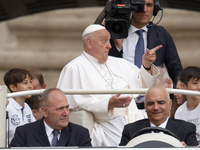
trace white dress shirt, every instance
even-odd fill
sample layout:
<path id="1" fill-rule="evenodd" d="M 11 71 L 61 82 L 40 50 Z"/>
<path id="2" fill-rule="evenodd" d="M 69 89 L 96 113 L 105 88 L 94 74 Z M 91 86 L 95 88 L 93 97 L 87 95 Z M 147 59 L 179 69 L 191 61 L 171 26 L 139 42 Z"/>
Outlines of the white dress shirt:
<path id="1" fill-rule="evenodd" d="M 139 38 L 139 36 L 136 32 L 137 30 L 141 30 L 131 25 L 128 32 L 128 36 L 125 40 L 124 38 L 123 47 L 123 58 L 127 60 L 133 64 L 136 64 L 134 63 L 135 55 L 135 50 L 137 42 Z M 140 29 L 144 30 L 143 34 L 144 42 L 144 49 L 145 47 L 144 51 L 145 53 L 147 46 L 147 35 L 148 29 L 145 25 L 144 27 Z"/>
<path id="2" fill-rule="evenodd" d="M 51 144 L 53 137 L 53 133 L 52 133 L 54 129 L 52 128 L 44 121 L 44 124 L 46 132 L 50 145 L 51 145 Z M 60 132 L 57 136 L 57 137 L 59 141 L 61 131 L 59 129 Z"/>
<path id="3" fill-rule="evenodd" d="M 168 120 L 169 120 L 169 116 L 165 121 L 166 122 L 164 122 L 157 127 L 166 128 Z M 156 125 L 154 125 L 151 121 L 150 124 L 151 127 L 156 127 Z M 153 130 L 152 132 L 154 133 Z M 159 132 L 162 133 L 164 132 Z"/>

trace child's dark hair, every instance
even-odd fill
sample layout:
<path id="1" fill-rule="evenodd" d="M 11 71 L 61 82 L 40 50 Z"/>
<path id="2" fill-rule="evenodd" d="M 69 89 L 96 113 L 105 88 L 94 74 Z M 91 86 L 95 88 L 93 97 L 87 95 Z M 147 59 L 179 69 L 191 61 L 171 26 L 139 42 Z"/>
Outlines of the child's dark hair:
<path id="1" fill-rule="evenodd" d="M 200 79 L 200 68 L 195 66 L 190 66 L 186 68 L 182 70 L 182 71 L 179 76 L 180 77 L 180 81 L 182 82 L 187 86 L 188 83 L 191 78 L 194 78 L 198 80 Z"/>
<path id="2" fill-rule="evenodd" d="M 10 91 L 11 92 L 12 92 L 10 88 L 8 87 L 12 84 L 16 86 L 18 85 L 16 84 L 23 82 L 23 80 L 26 78 L 27 74 L 30 78 L 31 80 L 32 78 L 32 76 L 27 70 L 19 68 L 14 68 L 12 69 L 11 69 L 7 72 L 5 73 L 4 78 L 4 82 L 7 87 Z"/>
<path id="3" fill-rule="evenodd" d="M 25 102 L 31 107 L 31 109 L 39 110 L 39 109 L 41 106 L 41 96 L 39 95 L 33 95 L 29 98 L 26 98 Z"/>

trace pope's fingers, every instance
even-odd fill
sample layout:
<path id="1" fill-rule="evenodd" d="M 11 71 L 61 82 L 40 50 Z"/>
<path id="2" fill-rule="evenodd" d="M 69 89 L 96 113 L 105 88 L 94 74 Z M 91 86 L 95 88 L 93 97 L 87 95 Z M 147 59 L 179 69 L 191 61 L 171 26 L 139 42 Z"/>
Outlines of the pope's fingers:
<path id="1" fill-rule="evenodd" d="M 152 55 L 148 55 L 144 58 L 150 59 L 148 58 L 156 58 L 156 55 L 154 54 L 150 54 Z"/>
<path id="2" fill-rule="evenodd" d="M 162 45 L 158 45 L 160 46 L 157 46 L 150 51 L 155 52 L 161 48 L 162 48 Z"/>
<path id="3" fill-rule="evenodd" d="M 147 47 L 145 54 L 145 55 L 149 55 L 150 53 L 150 51 Z"/>
<path id="4" fill-rule="evenodd" d="M 154 55 L 152 56 L 156 55 L 155 51 L 147 49 L 146 52 L 146 56 L 152 55 L 150 56 Z"/>

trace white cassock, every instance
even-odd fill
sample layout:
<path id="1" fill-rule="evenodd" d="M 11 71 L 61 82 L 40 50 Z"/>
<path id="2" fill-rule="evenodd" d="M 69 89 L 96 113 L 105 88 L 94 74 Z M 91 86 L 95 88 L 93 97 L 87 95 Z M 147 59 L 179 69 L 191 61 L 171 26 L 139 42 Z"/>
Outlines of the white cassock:
<path id="1" fill-rule="evenodd" d="M 63 68 L 58 81 L 57 88 L 64 89 L 121 89 L 148 88 L 154 85 L 158 75 L 159 71 L 156 67 L 152 65 L 153 76 L 149 73 L 142 67 L 139 69 L 134 65 L 124 59 L 109 56 L 105 64 L 100 64 L 97 59 L 83 51 L 83 54 L 73 60 L 69 63 Z M 124 108 L 115 108 L 112 110 L 108 111 L 108 105 L 110 97 L 114 95 L 110 94 L 103 94 L 99 95 L 93 94 L 95 95 L 66 95 L 69 103 L 70 109 L 83 109 L 93 113 L 95 122 L 93 130 L 91 135 L 92 141 L 92 146 L 118 146 L 121 138 L 123 128 L 125 124 L 144 118 L 144 117 L 138 109 L 133 99 L 128 107 Z M 131 96 L 135 97 L 138 95 L 133 95 Z"/>

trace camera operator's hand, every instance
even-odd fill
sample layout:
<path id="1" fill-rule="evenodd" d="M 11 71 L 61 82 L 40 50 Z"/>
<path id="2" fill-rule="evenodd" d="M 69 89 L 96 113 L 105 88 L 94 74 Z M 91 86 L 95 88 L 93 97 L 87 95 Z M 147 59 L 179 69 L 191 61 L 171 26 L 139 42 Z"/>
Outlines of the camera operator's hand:
<path id="1" fill-rule="evenodd" d="M 115 45 L 118 50 L 122 50 L 122 46 L 124 39 L 113 39 L 113 41 Z"/>

